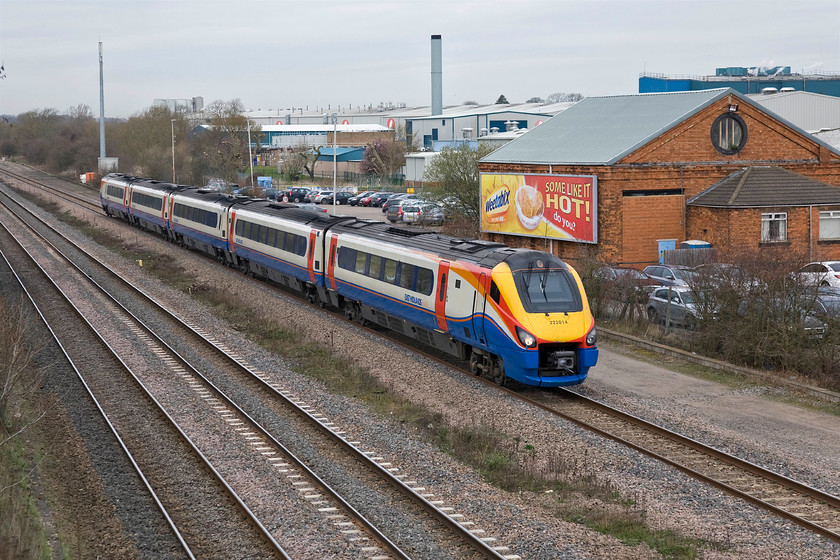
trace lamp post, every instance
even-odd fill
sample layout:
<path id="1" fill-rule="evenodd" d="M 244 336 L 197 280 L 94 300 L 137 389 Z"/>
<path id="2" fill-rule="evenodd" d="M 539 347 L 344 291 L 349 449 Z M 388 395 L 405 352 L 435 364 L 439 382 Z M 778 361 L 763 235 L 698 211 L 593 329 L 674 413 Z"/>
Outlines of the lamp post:
<path id="1" fill-rule="evenodd" d="M 174 128 L 174 124 L 176 119 L 171 119 L 171 123 L 172 153 L 172 181 L 174 185 L 176 183 L 175 166 L 175 145 Z"/>
<path id="2" fill-rule="evenodd" d="M 253 189 L 254 184 L 253 169 L 253 158 L 251 149 L 250 120 L 246 118 L 247 122 L 248 138 L 249 162 L 250 168 L 250 185 Z"/>
<path id="3" fill-rule="evenodd" d="M 336 213 L 337 197 L 337 114 L 333 112 L 331 116 L 334 127 L 333 144 L 334 175 L 333 188 L 333 215 L 337 214 Z"/>

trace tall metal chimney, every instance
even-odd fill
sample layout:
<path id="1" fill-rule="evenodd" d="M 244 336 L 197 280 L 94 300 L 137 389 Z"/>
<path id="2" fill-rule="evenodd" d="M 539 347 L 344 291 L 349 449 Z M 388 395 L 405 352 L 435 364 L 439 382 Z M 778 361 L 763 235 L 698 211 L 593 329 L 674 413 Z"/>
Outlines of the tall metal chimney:
<path id="1" fill-rule="evenodd" d="M 105 138 L 104 107 L 104 89 L 103 66 L 103 48 L 101 40 L 99 43 L 99 60 L 100 94 L 100 158 L 104 160 L 106 157 Z"/>
<path id="2" fill-rule="evenodd" d="M 441 35 L 431 35 L 431 115 L 441 115 L 443 112 L 442 99 L 442 69 L 441 46 Z"/>

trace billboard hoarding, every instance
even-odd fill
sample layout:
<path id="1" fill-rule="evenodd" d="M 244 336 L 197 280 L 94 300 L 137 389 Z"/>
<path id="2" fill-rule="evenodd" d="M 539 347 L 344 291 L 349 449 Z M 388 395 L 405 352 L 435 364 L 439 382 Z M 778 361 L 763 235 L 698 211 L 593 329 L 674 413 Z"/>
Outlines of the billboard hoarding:
<path id="1" fill-rule="evenodd" d="M 482 173 L 480 177 L 481 211 L 481 231 L 522 236 L 557 239 L 587 243 L 597 243 L 597 177 L 591 176 L 540 174 L 520 174 Z"/>

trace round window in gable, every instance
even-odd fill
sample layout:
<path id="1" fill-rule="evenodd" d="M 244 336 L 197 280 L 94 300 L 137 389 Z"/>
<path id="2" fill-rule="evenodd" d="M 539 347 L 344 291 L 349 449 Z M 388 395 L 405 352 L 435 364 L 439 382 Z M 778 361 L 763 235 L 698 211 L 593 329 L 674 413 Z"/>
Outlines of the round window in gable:
<path id="1" fill-rule="evenodd" d="M 711 140 L 716 150 L 725 155 L 732 155 L 738 153 L 745 145 L 747 138 L 747 129 L 744 120 L 738 115 L 730 112 L 722 115 L 717 118 L 713 124 L 711 130 Z"/>

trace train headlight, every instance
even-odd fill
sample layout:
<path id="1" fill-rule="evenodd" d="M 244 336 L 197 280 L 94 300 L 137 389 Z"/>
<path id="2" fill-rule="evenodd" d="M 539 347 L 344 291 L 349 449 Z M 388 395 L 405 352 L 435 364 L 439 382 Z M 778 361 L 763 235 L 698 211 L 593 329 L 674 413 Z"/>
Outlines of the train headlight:
<path id="1" fill-rule="evenodd" d="M 518 326 L 516 326 L 516 332 L 519 339 L 522 344 L 528 348 L 532 348 L 536 346 L 537 342 L 536 337 Z"/>
<path id="2" fill-rule="evenodd" d="M 587 335 L 585 339 L 587 346 L 595 346 L 597 342 L 597 331 L 594 325 Z"/>

